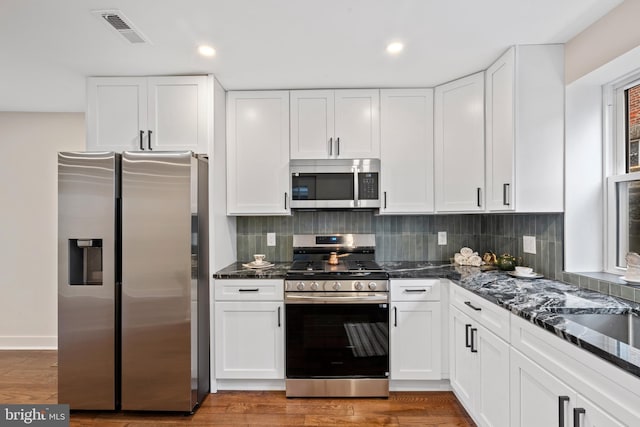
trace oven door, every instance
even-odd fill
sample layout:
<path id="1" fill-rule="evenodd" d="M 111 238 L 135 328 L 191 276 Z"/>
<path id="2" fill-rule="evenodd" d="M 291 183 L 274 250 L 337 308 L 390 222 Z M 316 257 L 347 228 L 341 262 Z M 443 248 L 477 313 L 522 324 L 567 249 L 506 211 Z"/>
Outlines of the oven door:
<path id="1" fill-rule="evenodd" d="M 321 378 L 389 378 L 389 326 L 388 293 L 350 293 L 344 292 L 322 293 L 289 293 L 285 296 L 286 334 L 286 379 Z"/>

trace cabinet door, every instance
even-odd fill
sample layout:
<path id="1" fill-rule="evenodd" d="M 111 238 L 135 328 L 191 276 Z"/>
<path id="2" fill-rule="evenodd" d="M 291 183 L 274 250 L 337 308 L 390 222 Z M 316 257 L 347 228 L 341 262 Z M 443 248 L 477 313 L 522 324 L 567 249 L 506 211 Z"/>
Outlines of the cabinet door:
<path id="1" fill-rule="evenodd" d="M 547 371 L 516 350 L 511 349 L 510 358 L 511 356 L 510 367 L 511 397 L 510 401 L 511 411 L 511 427 L 529 427 L 552 426 L 569 427 L 572 419 L 572 413 L 576 403 L 576 392 L 563 382 L 557 379 Z"/>
<path id="2" fill-rule="evenodd" d="M 433 190 L 433 89 L 390 89 L 380 91 L 381 107 L 380 123 L 381 133 L 381 184 L 383 199 L 380 214 L 417 214 L 434 212 Z"/>
<path id="3" fill-rule="evenodd" d="M 169 77 L 148 77 L 148 126 L 145 144 L 155 150 L 191 150 L 197 153 L 208 153 L 207 105 L 207 76 L 171 76 Z"/>
<path id="4" fill-rule="evenodd" d="M 577 425 L 581 427 L 626 427 L 626 424 L 624 424 L 605 411 L 597 405 L 580 395 L 577 396 L 576 407 L 580 408 L 574 415 L 579 417 L 579 421 L 574 421 L 574 425 Z M 581 412 L 580 409 L 585 411 Z"/>
<path id="5" fill-rule="evenodd" d="M 282 302 L 215 302 L 215 343 L 216 377 L 222 379 L 284 379 L 284 308 Z"/>
<path id="6" fill-rule="evenodd" d="M 392 380 L 414 380 L 441 379 L 441 310 L 439 302 L 424 302 L 394 302 L 391 314 L 390 342 L 391 346 L 390 357 L 391 370 L 390 375 Z"/>
<path id="7" fill-rule="evenodd" d="M 290 120 L 291 137 L 290 150 L 290 159 L 323 159 L 335 157 L 334 124 L 334 90 L 300 90 L 290 92 L 291 109 Z"/>
<path id="8" fill-rule="evenodd" d="M 515 135 L 514 111 L 515 105 L 514 98 L 515 76 L 514 72 L 515 62 L 514 48 L 512 47 L 486 71 L 486 160 L 487 210 L 495 210 L 506 211 L 515 209 L 514 194 L 514 157 Z"/>
<path id="9" fill-rule="evenodd" d="M 473 324 L 470 318 L 454 307 L 450 305 L 449 323 L 451 338 L 449 345 L 450 351 L 449 355 L 450 361 L 449 365 L 451 386 L 457 397 L 469 412 L 473 412 L 474 399 L 477 393 L 477 381 L 478 359 L 474 357 L 470 350 L 470 330 Z"/>
<path id="10" fill-rule="evenodd" d="M 141 144 L 146 137 L 147 121 L 147 91 L 146 78 L 118 77 L 110 77 L 106 78 L 89 78 L 87 82 L 87 151 L 111 151 L 140 150 Z M 144 129 L 144 136 L 140 133 Z"/>
<path id="11" fill-rule="evenodd" d="M 435 185 L 436 211 L 445 212 L 484 211 L 484 74 L 481 72 L 435 88 L 434 136 L 435 150 Z"/>
<path id="12" fill-rule="evenodd" d="M 289 200 L 289 93 L 285 91 L 254 91 L 250 92 L 227 92 L 227 207 L 229 215 L 285 215 L 290 213 Z"/>
<path id="13" fill-rule="evenodd" d="M 337 157 L 349 159 L 368 158 L 380 158 L 379 95 L 379 89 L 357 89 L 355 90 L 335 90 L 335 153 Z"/>
<path id="14" fill-rule="evenodd" d="M 510 395 L 509 390 L 509 345 L 485 328 L 475 324 L 477 331 L 473 331 L 472 339 L 476 340 L 473 347 L 477 346 L 478 370 L 478 392 L 476 398 L 475 410 L 479 425 L 497 427 L 509 427 L 509 407 L 508 403 Z"/>

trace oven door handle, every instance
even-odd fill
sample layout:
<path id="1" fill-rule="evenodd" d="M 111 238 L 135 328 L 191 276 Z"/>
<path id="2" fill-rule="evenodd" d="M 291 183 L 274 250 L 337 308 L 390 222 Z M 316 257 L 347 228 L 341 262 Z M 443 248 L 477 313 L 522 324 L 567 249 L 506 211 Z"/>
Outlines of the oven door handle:
<path id="1" fill-rule="evenodd" d="M 378 293 L 374 294 L 370 294 L 365 296 L 328 296 L 288 294 L 285 295 L 285 303 L 296 304 L 355 304 L 373 304 L 388 303 L 388 294 Z"/>

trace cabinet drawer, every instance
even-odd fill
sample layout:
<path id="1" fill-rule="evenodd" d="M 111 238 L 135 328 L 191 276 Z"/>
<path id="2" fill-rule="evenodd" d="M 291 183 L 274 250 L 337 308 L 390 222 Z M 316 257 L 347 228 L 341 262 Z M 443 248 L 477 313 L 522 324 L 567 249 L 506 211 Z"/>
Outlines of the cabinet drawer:
<path id="1" fill-rule="evenodd" d="M 271 279 L 262 280 L 228 279 L 214 280 L 215 296 L 215 301 L 235 301 L 239 300 L 246 301 L 283 301 L 284 284 L 283 280 Z"/>
<path id="2" fill-rule="evenodd" d="M 399 279 L 390 281 L 391 301 L 440 301 L 440 279 Z"/>
<path id="3" fill-rule="evenodd" d="M 462 288 L 453 282 L 453 284 L 450 288 L 450 304 L 454 306 L 477 322 L 481 324 L 505 341 L 509 342 L 510 319 L 508 310 L 498 306 L 493 303 Z"/>

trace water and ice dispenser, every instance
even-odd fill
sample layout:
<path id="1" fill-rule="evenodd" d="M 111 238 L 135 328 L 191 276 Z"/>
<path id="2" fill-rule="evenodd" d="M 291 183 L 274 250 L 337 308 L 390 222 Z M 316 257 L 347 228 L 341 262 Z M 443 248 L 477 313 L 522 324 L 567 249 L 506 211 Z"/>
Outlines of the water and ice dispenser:
<path id="1" fill-rule="evenodd" d="M 103 285 L 103 264 L 102 239 L 69 239 L 69 285 Z"/>

